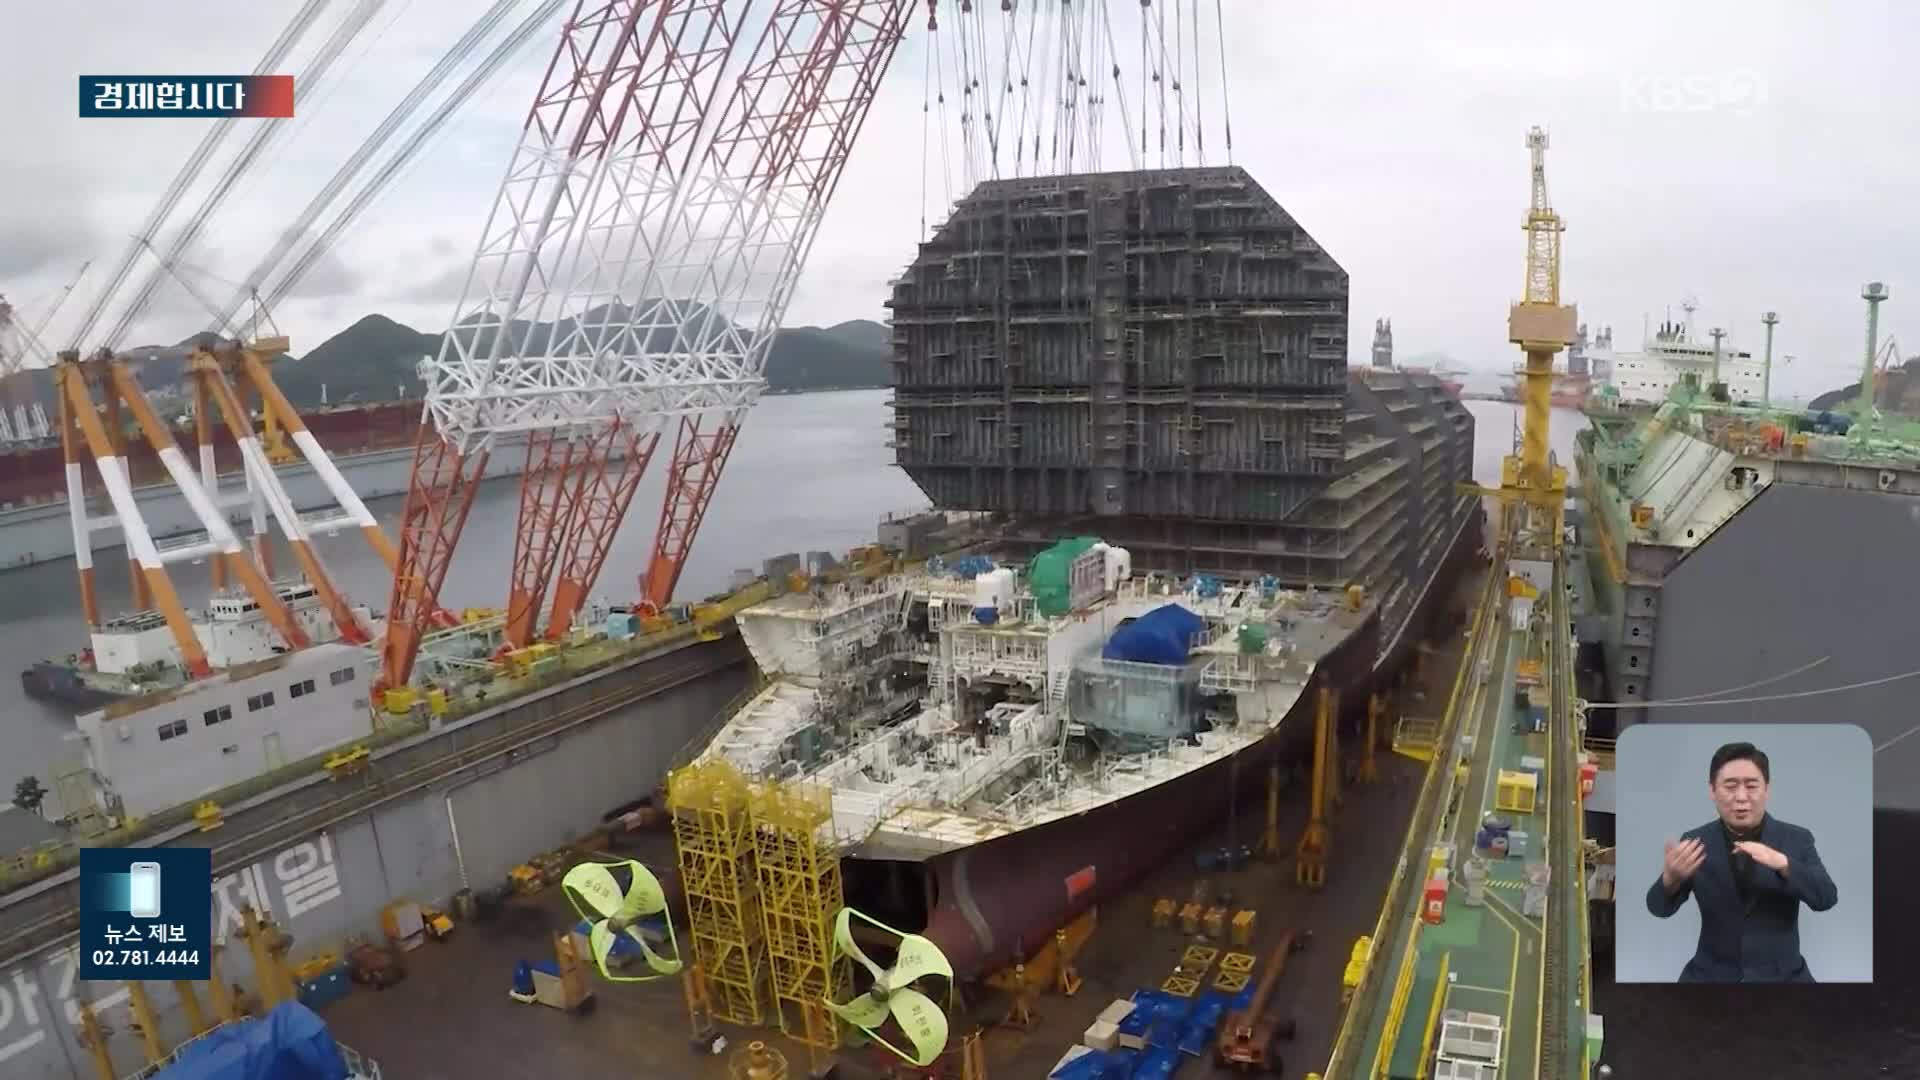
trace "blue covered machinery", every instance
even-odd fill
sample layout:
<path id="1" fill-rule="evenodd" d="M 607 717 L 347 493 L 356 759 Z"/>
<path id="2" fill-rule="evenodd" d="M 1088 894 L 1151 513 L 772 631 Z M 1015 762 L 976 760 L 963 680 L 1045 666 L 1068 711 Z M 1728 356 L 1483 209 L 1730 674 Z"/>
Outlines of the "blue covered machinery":
<path id="1" fill-rule="evenodd" d="M 263 1018 L 227 1023 L 180 1047 L 168 1066 L 152 1076 L 152 1080 L 346 1080 L 355 1074 L 349 1071 L 346 1058 L 318 1014 L 298 1002 L 284 1002 Z"/>
<path id="2" fill-rule="evenodd" d="M 1098 656 L 1076 660 L 1069 687 L 1069 706 L 1074 718 L 1087 726 L 1124 739 L 1145 740 L 1155 745 L 1191 734 L 1199 714 L 1197 699 L 1200 670 L 1187 662 L 1196 639 L 1205 629 L 1205 620 L 1182 606 L 1170 603 L 1160 606 L 1114 630 Z"/>
<path id="3" fill-rule="evenodd" d="M 1180 665 L 1186 662 L 1195 639 L 1205 628 L 1204 619 L 1179 605 L 1170 603 L 1155 609 L 1117 629 L 1104 645 L 1102 659 L 1163 665 Z"/>

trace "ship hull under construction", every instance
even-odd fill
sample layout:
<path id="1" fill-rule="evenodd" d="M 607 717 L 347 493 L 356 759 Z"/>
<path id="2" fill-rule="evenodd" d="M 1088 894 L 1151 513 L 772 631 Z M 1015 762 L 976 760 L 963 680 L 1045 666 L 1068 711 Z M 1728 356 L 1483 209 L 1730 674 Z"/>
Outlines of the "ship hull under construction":
<path id="1" fill-rule="evenodd" d="M 1378 608 L 1315 667 L 1314 674 L 1272 734 L 1232 755 L 1087 812 L 916 861 L 856 848 L 843 863 L 849 904 L 902 928 L 916 927 L 943 949 L 960 979 L 983 976 L 1033 954 L 1060 927 L 1129 888 L 1170 859 L 1183 857 L 1229 814 L 1265 799 L 1269 765 L 1279 765 L 1283 778 L 1306 776 L 1312 760 L 1317 697 L 1323 688 L 1332 695 L 1344 745 L 1355 745 L 1363 736 L 1369 693 L 1391 688 L 1421 640 L 1442 635 L 1458 623 L 1458 583 L 1481 557 L 1484 518 L 1477 513 L 1466 515 L 1417 602 L 1398 626 L 1385 626 Z M 1289 855 L 1296 837 L 1282 837 Z"/>

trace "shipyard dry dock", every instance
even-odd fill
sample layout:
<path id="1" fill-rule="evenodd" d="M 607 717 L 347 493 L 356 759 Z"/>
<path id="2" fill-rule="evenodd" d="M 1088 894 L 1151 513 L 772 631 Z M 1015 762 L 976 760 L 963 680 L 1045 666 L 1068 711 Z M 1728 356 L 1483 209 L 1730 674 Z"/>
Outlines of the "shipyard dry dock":
<path id="1" fill-rule="evenodd" d="M 573 912 L 556 889 L 518 903 L 491 924 L 464 926 L 454 940 L 413 953 L 407 981 L 385 992 L 357 991 L 323 1013 L 337 1038 L 377 1059 L 390 1077 L 533 1077 L 727 1079 L 727 1054 L 715 1060 L 690 1053 L 688 1017 L 679 981 L 634 986 L 595 982 L 596 1008 L 582 1018 L 512 1001 L 506 996 L 515 962 L 549 955 L 548 934 L 571 924 Z M 1239 874 L 1216 877 L 1260 911 L 1260 937 L 1249 950 L 1262 962 L 1283 930 L 1313 931 L 1313 941 L 1290 961 L 1275 997 L 1277 1012 L 1296 1017 L 1299 1032 L 1287 1051 L 1287 1076 L 1297 1077 L 1324 1064 L 1340 1008 L 1341 979 L 1354 938 L 1371 931 L 1419 784 L 1419 765 L 1382 752 L 1379 783 L 1351 791 L 1335 822 L 1335 858 L 1323 889 L 1313 893 L 1294 884 L 1292 862 L 1256 863 Z M 1012 1000 L 998 991 L 982 990 L 963 1015 L 984 1026 L 988 1078 L 1043 1078 L 1111 1001 L 1167 981 L 1192 941 L 1177 929 L 1152 929 L 1151 904 L 1162 895 L 1185 898 L 1198 876 L 1190 861 L 1180 859 L 1098 912 L 1096 930 L 1075 963 L 1083 987 L 1071 998 L 1049 991 L 1033 999 L 1034 1027 L 1002 1026 Z M 780 1048 L 803 1076 L 807 1051 L 775 1030 L 722 1026 L 731 1050 L 756 1037 Z M 884 1076 L 889 1054 L 856 1048 L 836 1056 L 847 1079 Z M 1264 825 L 1259 786 L 1249 783 L 1246 811 L 1233 826 L 1240 841 L 1257 840 Z M 1304 824 L 1304 795 L 1296 791 L 1286 795 L 1279 824 L 1289 848 Z M 609 854 L 670 866 L 674 854 L 664 842 Z M 1176 1075 L 1188 1078 L 1213 1075 L 1207 1062 L 1191 1059 Z M 1225 841 L 1229 828 L 1223 823 L 1214 839 Z M 954 1031 L 970 1030 L 956 1013 Z"/>
<path id="2" fill-rule="evenodd" d="M 918 891 L 848 869 L 845 901 L 894 925 L 944 934 L 969 991 L 954 1029 L 995 1024 L 986 1046 L 999 1075 L 1043 1076 L 1115 997 L 1215 979 L 1228 943 L 1177 979 L 1193 930 L 1149 927 L 1155 906 L 1254 914 L 1250 958 L 1290 929 L 1315 935 L 1289 965 L 1276 1002 L 1299 1020 L 1291 1073 L 1325 1062 L 1355 938 L 1371 931 L 1405 833 L 1412 766 L 1381 754 L 1375 772 L 1335 749 L 1384 745 L 1402 709 L 1436 708 L 1454 671 L 1444 640 L 1425 667 L 1435 686 L 1422 700 L 1396 684 L 1426 641 L 1451 639 L 1480 585 L 1481 506 L 1458 488 L 1471 477 L 1473 418 L 1429 376 L 1345 369 L 1347 278 L 1336 262 L 1239 168 L 1087 175 L 982 186 L 893 289 L 897 459 L 942 511 L 987 511 L 1004 563 L 969 568 L 985 543 L 885 581 L 808 580 L 794 629 L 753 641 L 751 621 L 780 622 L 773 603 L 733 609 L 771 686 L 740 710 L 748 652 L 737 638 L 636 656 L 380 748 L 364 771 L 334 779 L 321 769 L 253 801 L 222 797 L 226 823 L 208 833 L 181 819 L 159 841 L 215 847 L 219 926 L 246 904 L 266 909 L 295 935 L 294 963 L 378 932 L 385 905 L 493 889 L 523 862 L 588 833 L 706 747 L 758 783 L 831 774 L 833 802 L 874 802 L 878 823 L 952 811 L 957 826 L 996 820 L 1018 854 L 988 879 L 992 838 L 926 835 Z M 606 1014 L 577 1021 L 507 1000 L 514 960 L 544 960 L 557 899 L 521 898 L 408 955 L 415 974 L 399 987 L 336 1004 L 344 1041 L 395 1061 L 395 1075 L 684 1075 L 678 990 L 602 985 Z M 66 1012 L 77 995 L 119 1000 L 73 983 L 70 881 L 55 877 L 9 894 L 0 910 L 0 961 L 15 964 L 0 1021 L 0 1060 L 48 1077 L 85 1076 Z M 999 1027 L 1009 1004 L 978 987 L 1097 905 L 1090 941 L 1076 953 L 1080 992 L 1033 1002 L 1042 1026 L 1012 1036 Z M 1176 660 L 1105 656 L 1123 624 L 1181 608 L 1206 626 L 1204 644 L 1181 637 Z M 813 1001 L 812 984 L 792 980 L 761 997 L 767 971 L 749 960 L 738 979 L 708 964 L 713 996 Z M 730 935 L 682 933 L 682 956 L 719 944 L 755 956 L 759 901 L 735 904 Z M 1269 861 L 1215 873 L 1200 856 L 1270 847 Z M 775 737 L 707 747 L 719 721 Z M 652 1057 L 627 1032 L 583 1034 L 644 1016 Z M 303 680 L 299 653 L 255 678 Z M 1056 554 L 1049 585 L 1025 557 L 1040 546 Z M 1316 746 L 1327 748 L 1319 783 L 1302 782 Z M 689 906 L 714 899 L 688 872 Z M 114 1053 L 139 1056 L 122 1023 Z M 651 865 L 673 866 L 672 849 L 652 849 Z M 784 570 L 759 587 L 786 593 Z M 226 974 L 249 981 L 237 955 Z"/>
<path id="3" fill-rule="evenodd" d="M 381 748 L 364 771 L 334 780 L 323 770 L 226 808 L 222 827 L 201 833 L 190 821 L 142 841 L 146 844 L 213 847 L 215 937 L 234 928 L 245 905 L 267 913 L 295 939 L 290 958 L 296 964 L 324 951 L 339 953 L 348 937 L 377 937 L 383 907 L 401 897 L 442 904 L 457 891 L 504 882 L 511 868 L 600 824 L 603 815 L 651 792 L 676 758 L 695 751 L 750 683 L 749 658 L 736 635 L 713 642 L 679 644 L 613 664 Z M 0 1075 L 12 1080 L 96 1080 L 78 1040 L 79 1001 L 92 1001 L 109 1028 L 113 1059 L 128 1073 L 141 1059 L 141 1042 L 130 1026 L 124 985 L 79 982 L 75 886 L 69 872 L 0 896 Z M 163 1040 L 172 1045 L 188 1030 L 181 1004 L 167 987 L 152 988 Z M 244 948 L 222 950 L 223 975 L 247 987 L 255 985 Z"/>
<path id="4" fill-rule="evenodd" d="M 1263 965 L 1273 944 L 1288 930 L 1312 935 L 1308 947 L 1293 956 L 1274 996 L 1274 1013 L 1295 1019 L 1298 1033 L 1285 1047 L 1287 1076 L 1301 1076 L 1324 1065 L 1342 1012 L 1342 985 L 1355 939 L 1372 931 L 1402 846 L 1423 768 L 1382 748 L 1373 758 L 1378 777 L 1360 782 L 1357 756 L 1339 771 L 1349 784 L 1334 815 L 1330 865 L 1319 890 L 1299 885 L 1292 852 L 1306 821 L 1308 785 L 1297 775 L 1282 793 L 1274 821 L 1283 855 L 1275 860 L 1257 858 L 1235 872 L 1200 871 L 1193 855 L 1244 844 L 1259 849 L 1268 826 L 1265 785 L 1257 775 L 1244 778 L 1230 818 L 1214 823 L 1194 845 L 1100 907 L 1072 964 L 1082 984 L 1070 998 L 1051 988 L 1031 998 L 1032 1024 L 1008 1024 L 1014 997 L 990 986 L 968 985 L 950 1018 L 956 1036 L 980 1029 L 987 1077 L 1043 1078 L 1112 1001 L 1168 984 L 1190 946 L 1250 953 Z M 326 1010 L 336 1036 L 380 1061 L 391 1076 L 728 1077 L 730 1055 L 751 1039 L 763 1039 L 786 1055 L 796 1076 L 804 1073 L 808 1052 L 773 1029 L 720 1025 L 729 1050 L 715 1059 L 689 1050 L 691 1028 L 680 980 L 630 986 L 594 980 L 595 1007 L 582 1016 L 515 1002 L 506 995 L 515 963 L 550 955 L 550 933 L 569 927 L 576 916 L 556 888 L 514 900 L 487 920 L 462 926 L 448 942 L 413 952 L 406 981 L 388 991 L 355 993 Z M 1257 912 L 1255 938 L 1244 948 L 1153 925 L 1152 908 L 1162 899 L 1184 902 L 1202 880 Z M 1450 640 L 1425 653 L 1422 678 L 1409 683 L 1404 700 L 1412 710 L 1442 705 L 1464 649 L 1465 640 Z M 674 865 L 673 842 L 662 830 L 596 853 L 604 858 L 634 858 L 656 868 Z M 843 1077 L 899 1076 L 899 1062 L 872 1047 L 849 1047 L 835 1055 Z M 1208 1061 L 1188 1059 L 1177 1076 L 1222 1075 Z M 1458 588 L 1458 603 L 1470 604 L 1483 583 L 1470 574 Z M 691 952 L 689 930 L 681 923 L 680 947 Z M 1217 959 L 1202 984 L 1219 976 Z"/>
<path id="5" fill-rule="evenodd" d="M 653 792 L 668 765 L 703 740 L 749 684 L 745 650 L 733 634 L 718 642 L 685 645 L 469 718 L 440 734 L 463 751 L 436 766 L 416 759 L 427 743 L 390 749 L 360 781 L 325 781 L 276 796 L 271 814 L 233 807 L 223 828 L 207 835 L 188 829 L 166 843 L 213 844 L 216 864 L 215 917 L 230 930 L 242 905 L 257 905 L 293 934 L 292 963 L 378 935 L 381 908 L 399 897 L 439 901 L 461 888 L 485 889 L 527 858 L 598 827 L 607 812 Z M 1296 776 L 1282 796 L 1277 824 L 1285 857 L 1228 874 L 1203 875 L 1186 859 L 1174 859 L 1098 911 L 1091 940 L 1074 961 L 1084 986 L 1071 999 L 1047 992 L 1034 1000 L 1035 1025 L 1025 1030 L 1000 1026 L 1010 1005 L 1005 995 L 983 989 L 963 1015 L 985 1026 L 991 1076 L 1043 1076 L 1108 1002 L 1166 981 L 1192 940 L 1177 928 L 1153 929 L 1150 909 L 1160 898 L 1184 899 L 1203 876 L 1259 912 L 1256 956 L 1285 930 L 1312 931 L 1313 942 L 1290 963 L 1275 1000 L 1300 1025 L 1288 1058 L 1311 1068 L 1324 1060 L 1339 1016 L 1341 979 L 1354 938 L 1371 930 L 1419 787 L 1419 765 L 1382 750 L 1375 759 L 1380 779 L 1350 788 L 1334 816 L 1331 866 L 1320 891 L 1297 886 L 1290 852 L 1304 824 L 1307 786 Z M 573 920 L 559 889 L 551 887 L 456 928 L 453 938 L 406 954 L 408 978 L 388 990 L 357 989 L 322 1011 L 339 1039 L 381 1061 L 389 1076 L 725 1076 L 725 1061 L 691 1055 L 681 982 L 624 987 L 595 980 L 596 1010 L 579 1018 L 507 998 L 515 963 L 550 956 L 550 933 Z M 93 1080 L 90 1063 L 75 1038 L 79 1001 L 90 1001 L 108 1028 L 111 1052 L 124 1074 L 142 1060 L 123 985 L 79 982 L 66 905 L 31 900 L 60 893 L 58 881 L 39 893 L 16 893 L 1 914 L 11 961 L 0 982 L 0 1062 L 9 1078 Z M 1255 777 L 1195 851 L 1259 844 L 1267 826 L 1264 785 Z M 1409 687 L 1410 708 L 1441 700 L 1460 654 L 1457 641 L 1427 655 L 1425 690 Z M 664 869 L 674 864 L 671 839 L 659 833 L 580 855 L 635 858 Z M 170 990 L 150 987 L 165 1044 L 184 1038 L 187 1020 Z M 223 976 L 250 989 L 255 984 L 243 950 L 222 952 Z M 882 1075 L 871 1052 L 850 1049 L 839 1056 L 847 1076 Z M 725 1027 L 734 1047 L 761 1035 L 803 1062 L 805 1050 L 768 1032 Z M 1467 604 L 1480 584 L 1471 575 L 1458 589 Z M 1182 1075 L 1205 1075 L 1205 1065 L 1193 1062 Z"/>

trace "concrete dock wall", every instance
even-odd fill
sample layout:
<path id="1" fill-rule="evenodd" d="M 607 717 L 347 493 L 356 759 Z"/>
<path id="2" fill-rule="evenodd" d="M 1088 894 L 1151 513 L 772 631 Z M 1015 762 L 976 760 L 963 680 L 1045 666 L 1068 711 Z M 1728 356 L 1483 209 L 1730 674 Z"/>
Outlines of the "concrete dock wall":
<path id="1" fill-rule="evenodd" d="M 290 957 L 296 963 L 359 934 L 377 940 L 381 908 L 398 897 L 442 904 L 464 884 L 482 888 L 502 880 L 512 867 L 598 825 L 603 813 L 652 791 L 680 749 L 715 724 L 722 710 L 748 686 L 750 666 L 733 663 L 683 684 L 614 708 L 611 712 L 481 759 L 435 783 L 290 837 L 237 866 L 223 866 L 217 853 L 213 908 L 216 940 L 238 923 L 238 909 L 249 902 L 265 910 L 295 938 Z M 96 1080 L 92 1064 L 78 1041 L 78 1002 L 89 1001 L 111 1033 L 107 1043 L 118 1073 L 126 1075 L 144 1064 L 124 984 L 79 981 L 77 944 L 67 943 L 0 970 L 0 1075 L 9 1080 Z M 174 1045 L 189 1033 L 184 1011 L 172 985 L 154 983 L 146 987 L 159 1018 L 163 1044 Z M 245 946 L 237 941 L 220 956 L 225 981 L 254 986 Z M 209 1008 L 204 984 L 198 986 L 202 1009 Z M 199 835 L 222 843 L 219 832 Z"/>

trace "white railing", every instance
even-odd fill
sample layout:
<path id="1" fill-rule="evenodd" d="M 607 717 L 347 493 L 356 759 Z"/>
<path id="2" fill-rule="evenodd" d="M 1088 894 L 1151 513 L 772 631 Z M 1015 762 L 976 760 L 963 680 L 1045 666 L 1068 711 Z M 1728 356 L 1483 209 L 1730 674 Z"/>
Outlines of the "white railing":
<path id="1" fill-rule="evenodd" d="M 1261 656 L 1245 654 L 1221 654 L 1213 657 L 1202 670 L 1200 684 L 1203 689 L 1218 692 L 1250 692 L 1255 689 L 1262 676 Z"/>
<path id="2" fill-rule="evenodd" d="M 945 807 L 958 808 L 978 794 L 981 789 L 1032 753 L 1036 748 L 1051 744 L 1051 725 L 1046 724 L 1042 710 L 1028 706 L 1010 723 L 1007 735 L 993 743 L 990 749 L 962 757 L 967 762 L 957 770 L 941 774 L 936 783 L 937 799 Z M 973 745 L 963 736 L 956 736 L 956 742 L 963 753 Z"/>
<path id="3" fill-rule="evenodd" d="M 803 642 L 816 643 L 871 629 L 891 629 L 904 625 L 906 611 L 891 588 L 867 588 L 855 591 L 838 584 L 824 606 L 826 610 L 806 623 L 800 635 Z"/>
<path id="4" fill-rule="evenodd" d="M 1004 674 L 1024 678 L 1043 678 L 1047 672 L 1047 639 L 1038 635 L 953 633 L 952 638 L 952 661 L 955 672 L 969 675 Z"/>

